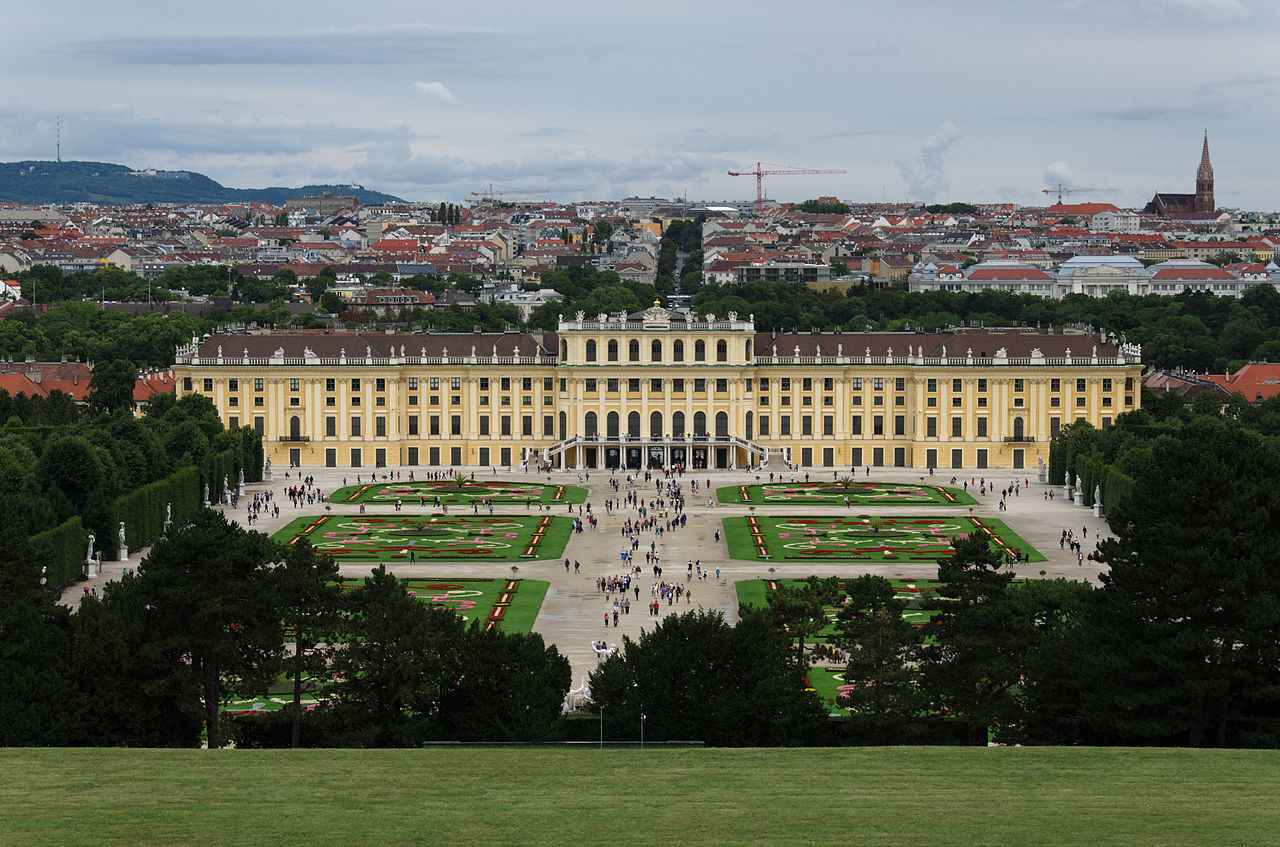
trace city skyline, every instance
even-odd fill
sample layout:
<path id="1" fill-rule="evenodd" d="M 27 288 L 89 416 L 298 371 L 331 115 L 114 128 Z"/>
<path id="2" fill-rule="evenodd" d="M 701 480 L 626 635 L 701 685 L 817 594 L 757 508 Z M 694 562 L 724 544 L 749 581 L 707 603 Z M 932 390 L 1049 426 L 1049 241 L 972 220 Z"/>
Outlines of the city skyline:
<path id="1" fill-rule="evenodd" d="M 1071 198 L 1140 208 L 1155 192 L 1191 192 L 1204 131 L 1213 147 L 1218 206 L 1271 211 L 1278 182 L 1266 166 L 1280 76 L 1272 71 L 1266 41 L 1280 14 L 1257 0 L 1144 0 L 1118 9 L 1093 0 L 1063 0 L 1029 7 L 993 0 L 957 5 L 924 0 L 881 9 L 816 2 L 788 15 L 761 3 L 677 5 L 662 2 L 624 11 L 575 2 L 544 8 L 499 1 L 448 9 L 414 9 L 351 22 L 348 6 L 327 2 L 254 7 L 251 19 L 216 8 L 166 7 L 163 21 L 73 0 L 53 14 L 43 9 L 16 9 L 10 62 L 33 70 L 0 103 L 0 160 L 54 159 L 59 114 L 62 158 L 198 171 L 235 188 L 352 182 L 414 200 L 458 202 L 491 184 L 529 196 L 565 201 L 644 195 L 735 200 L 754 196 L 753 179 L 726 175 L 758 161 L 813 168 L 845 168 L 847 175 L 766 177 L 767 196 L 786 201 L 831 193 L 849 201 L 1004 202 L 1045 205 L 1057 183 L 1115 190 Z"/>

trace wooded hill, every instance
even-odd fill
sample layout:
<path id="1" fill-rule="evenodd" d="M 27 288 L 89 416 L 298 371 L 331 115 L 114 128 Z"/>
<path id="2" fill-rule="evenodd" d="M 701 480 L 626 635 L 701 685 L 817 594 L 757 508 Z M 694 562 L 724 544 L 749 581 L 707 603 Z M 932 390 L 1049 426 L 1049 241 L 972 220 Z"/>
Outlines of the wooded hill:
<path id="1" fill-rule="evenodd" d="M 21 161 L 0 164 L 0 201 L 36 204 L 85 202 L 106 205 L 128 205 L 152 203 L 200 203 L 263 202 L 282 205 L 286 198 L 318 195 L 323 192 L 353 196 L 363 204 L 405 202 L 391 195 L 347 185 L 310 185 L 293 188 L 273 187 L 258 189 L 228 188 L 202 174 L 186 171 L 158 171 L 154 175 L 138 173 L 123 165 L 94 162 Z"/>

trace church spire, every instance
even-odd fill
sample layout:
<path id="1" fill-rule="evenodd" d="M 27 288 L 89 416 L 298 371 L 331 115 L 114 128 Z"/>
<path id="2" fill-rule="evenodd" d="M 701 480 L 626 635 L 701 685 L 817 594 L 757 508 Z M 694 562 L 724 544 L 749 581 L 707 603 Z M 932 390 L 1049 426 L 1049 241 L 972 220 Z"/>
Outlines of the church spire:
<path id="1" fill-rule="evenodd" d="M 1213 179 L 1213 171 L 1211 163 L 1206 128 L 1203 143 L 1201 161 L 1197 173 L 1197 179 Z"/>
<path id="2" fill-rule="evenodd" d="M 1214 196 L 1214 175 L 1211 163 L 1206 129 L 1203 143 L 1201 160 L 1196 175 L 1195 212 L 1212 212 L 1216 210 L 1216 204 Z"/>

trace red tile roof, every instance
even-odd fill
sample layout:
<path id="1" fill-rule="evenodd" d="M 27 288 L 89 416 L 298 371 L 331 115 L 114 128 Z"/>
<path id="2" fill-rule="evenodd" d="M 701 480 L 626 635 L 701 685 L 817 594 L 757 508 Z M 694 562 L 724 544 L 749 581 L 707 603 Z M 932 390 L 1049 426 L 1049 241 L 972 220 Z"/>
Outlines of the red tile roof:
<path id="1" fill-rule="evenodd" d="M 1198 267 L 1185 267 L 1181 268 L 1166 268 L 1158 271 L 1153 275 L 1152 280 L 1184 280 L 1191 279 L 1195 280 L 1206 279 L 1231 280 L 1236 279 L 1229 272 L 1221 268 L 1215 267 L 1202 268 Z"/>

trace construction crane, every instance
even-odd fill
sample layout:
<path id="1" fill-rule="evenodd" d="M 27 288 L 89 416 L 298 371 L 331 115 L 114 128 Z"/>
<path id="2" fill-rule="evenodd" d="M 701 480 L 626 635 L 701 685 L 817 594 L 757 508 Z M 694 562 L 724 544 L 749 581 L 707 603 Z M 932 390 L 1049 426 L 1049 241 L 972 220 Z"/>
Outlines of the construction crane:
<path id="1" fill-rule="evenodd" d="M 762 212 L 763 198 L 762 178 L 766 175 L 807 175 L 830 174 L 843 174 L 848 172 L 844 169 L 816 169 L 800 168 L 756 162 L 753 169 L 737 171 L 732 170 L 728 171 L 728 175 L 735 176 L 744 176 L 755 175 L 757 184 L 757 196 L 756 211 L 758 215 Z"/>
<path id="2" fill-rule="evenodd" d="M 1041 190 L 1044 194 L 1057 194 L 1057 204 L 1062 205 L 1064 194 L 1081 193 L 1085 192 L 1092 193 L 1099 193 L 1114 192 L 1118 190 L 1114 188 L 1100 188 L 1070 187 L 1059 183 L 1055 189 L 1049 188 Z"/>
<path id="3" fill-rule="evenodd" d="M 527 201 L 533 201 L 533 195 L 546 194 L 541 190 L 498 190 L 491 182 L 486 189 L 478 192 L 474 191 L 470 192 L 470 196 L 482 199 L 473 202 L 484 202 L 493 203 L 498 202 L 505 197 L 511 202 L 522 200 Z"/>

